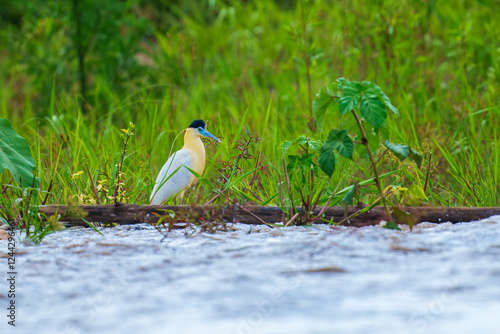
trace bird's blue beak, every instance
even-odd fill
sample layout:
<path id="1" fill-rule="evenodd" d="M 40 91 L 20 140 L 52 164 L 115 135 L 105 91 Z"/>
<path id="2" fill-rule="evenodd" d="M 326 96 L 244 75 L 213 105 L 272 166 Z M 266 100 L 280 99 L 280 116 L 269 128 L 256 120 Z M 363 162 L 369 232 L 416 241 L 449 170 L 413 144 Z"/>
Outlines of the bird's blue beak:
<path id="1" fill-rule="evenodd" d="M 200 134 L 217 142 L 221 142 L 221 140 L 220 140 L 216 137 L 201 127 L 198 127 L 198 130 Z"/>

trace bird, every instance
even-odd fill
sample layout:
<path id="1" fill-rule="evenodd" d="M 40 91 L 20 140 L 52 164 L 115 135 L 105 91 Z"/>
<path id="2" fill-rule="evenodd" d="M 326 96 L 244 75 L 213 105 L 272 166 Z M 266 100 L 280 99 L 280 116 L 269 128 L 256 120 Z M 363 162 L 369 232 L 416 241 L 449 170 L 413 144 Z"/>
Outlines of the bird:
<path id="1" fill-rule="evenodd" d="M 183 148 L 171 155 L 160 171 L 156 179 L 150 198 L 150 205 L 160 205 L 172 197 L 180 192 L 181 202 L 186 188 L 192 185 L 198 179 L 189 169 L 193 170 L 200 175 L 203 173 L 205 165 L 205 147 L 200 138 L 204 136 L 218 142 L 222 141 L 207 131 L 205 121 L 197 119 L 193 121 L 185 131 Z"/>

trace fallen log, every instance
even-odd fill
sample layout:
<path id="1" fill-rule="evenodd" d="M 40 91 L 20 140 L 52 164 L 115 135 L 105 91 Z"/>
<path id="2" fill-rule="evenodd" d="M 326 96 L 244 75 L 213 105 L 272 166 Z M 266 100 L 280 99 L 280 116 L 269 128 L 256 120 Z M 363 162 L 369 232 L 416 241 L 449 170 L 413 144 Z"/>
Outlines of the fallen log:
<path id="1" fill-rule="evenodd" d="M 168 217 L 174 218 L 178 221 L 191 221 L 223 219 L 231 223 L 260 224 L 264 222 L 271 224 L 283 222 L 287 218 L 279 207 L 256 206 L 247 206 L 243 208 L 236 206 L 187 206 L 139 205 L 118 203 L 113 205 L 85 205 L 76 207 L 86 212 L 85 220 L 89 222 L 101 222 L 123 224 L 156 223 L 161 218 L 168 222 Z M 500 215 L 500 207 L 481 207 L 477 208 L 459 207 L 402 207 L 401 209 L 414 215 L 414 223 L 424 222 L 439 223 L 449 222 L 453 223 L 466 222 L 483 219 L 496 215 Z M 383 220 L 388 220 L 384 207 L 378 206 L 347 221 L 342 225 L 359 227 L 379 224 Z M 87 226 L 80 215 L 76 215 L 71 207 L 69 213 L 67 205 L 47 205 L 39 207 L 39 213 L 43 213 L 47 217 L 57 214 L 61 215 L 60 219 L 73 225 Z M 322 218 L 329 221 L 338 222 L 355 212 L 360 208 L 350 207 L 345 214 L 343 207 L 327 207 L 324 212 Z M 313 217 L 320 213 L 323 207 L 317 207 L 313 213 Z M 317 219 L 313 223 L 325 223 L 325 220 Z"/>

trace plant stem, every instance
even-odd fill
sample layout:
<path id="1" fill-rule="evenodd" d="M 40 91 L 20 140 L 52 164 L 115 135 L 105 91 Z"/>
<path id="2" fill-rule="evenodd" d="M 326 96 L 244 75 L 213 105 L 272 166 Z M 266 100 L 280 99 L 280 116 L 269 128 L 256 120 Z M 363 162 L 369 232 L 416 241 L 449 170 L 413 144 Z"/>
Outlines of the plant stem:
<path id="1" fill-rule="evenodd" d="M 117 173 L 117 175 L 115 183 L 115 187 L 113 197 L 113 203 L 116 204 L 117 202 L 117 197 L 120 186 L 121 172 L 124 160 L 127 150 L 127 145 L 130 138 L 130 136 L 123 141 L 124 145 L 124 148 L 122 154 L 121 160 Z"/>
<path id="2" fill-rule="evenodd" d="M 41 204 L 44 205 L 45 205 L 47 201 L 50 194 L 51 189 L 52 189 L 53 184 L 53 180 L 52 178 L 47 189 L 47 193 L 44 199 Z"/>
<path id="3" fill-rule="evenodd" d="M 432 152 L 431 154 L 430 152 L 428 165 L 427 172 L 425 181 L 424 190 L 425 193 L 426 189 L 428 182 L 430 170 L 432 156 Z"/>
<path id="4" fill-rule="evenodd" d="M 383 203 L 390 220 L 392 221 L 392 216 L 384 195 L 379 176 L 378 170 L 376 166 L 376 162 L 374 159 L 373 155 L 369 146 L 365 130 L 362 124 L 360 119 L 355 110 L 351 110 L 356 120 L 362 134 L 362 143 L 365 147 L 369 156 L 370 161 L 372 165 L 373 171 L 375 176 L 375 180 Z"/>
<path id="5" fill-rule="evenodd" d="M 291 206 L 290 209 L 290 217 L 293 216 L 294 212 L 295 212 L 295 208 L 293 200 L 293 197 L 291 193 L 291 189 L 289 176 L 287 170 L 285 158 L 283 158 L 283 164 L 284 168 L 285 178 L 287 185 L 288 192 Z"/>

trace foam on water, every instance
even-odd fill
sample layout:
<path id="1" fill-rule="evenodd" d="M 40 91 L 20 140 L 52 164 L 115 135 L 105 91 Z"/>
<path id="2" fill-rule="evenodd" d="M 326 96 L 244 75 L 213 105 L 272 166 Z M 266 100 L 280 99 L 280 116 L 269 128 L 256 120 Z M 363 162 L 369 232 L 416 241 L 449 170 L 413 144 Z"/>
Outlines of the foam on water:
<path id="1" fill-rule="evenodd" d="M 16 302 L 18 309 L 16 329 L 8 328 L 5 319 L 0 325 L 1 332 L 53 334 L 58 333 L 262 333 L 398 333 L 500 333 L 500 216 L 476 222 L 459 224 L 418 224 L 413 232 L 389 230 L 376 226 L 362 228 L 317 226 L 281 228 L 276 234 L 267 226 L 234 225 L 234 231 L 212 234 L 198 233 L 188 238 L 183 231 L 175 231 L 166 239 L 150 226 L 123 226 L 101 229 L 104 237 L 89 229 L 71 229 L 48 235 L 38 247 L 17 243 L 18 278 Z M 7 252 L 7 241 L 0 241 L 0 251 Z M 4 289 L 0 293 L 0 301 L 8 301 Z M 1 270 L 2 283 L 7 270 Z"/>

